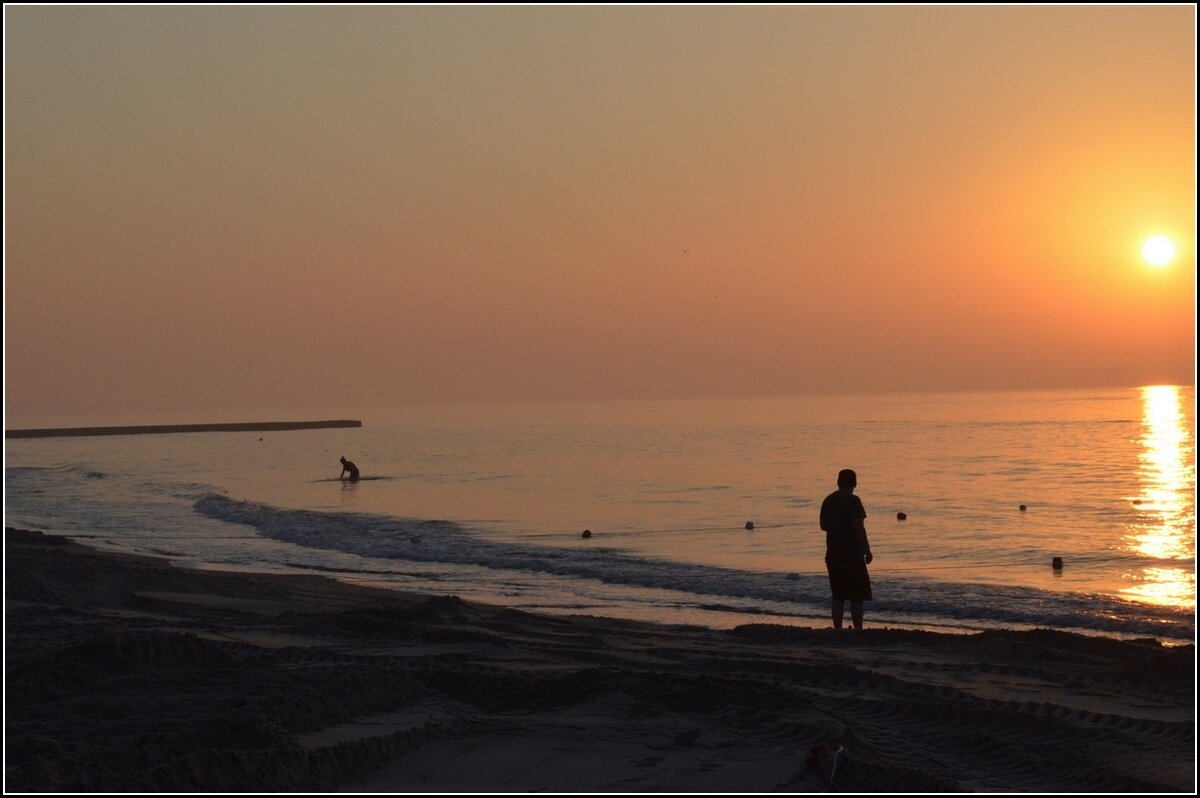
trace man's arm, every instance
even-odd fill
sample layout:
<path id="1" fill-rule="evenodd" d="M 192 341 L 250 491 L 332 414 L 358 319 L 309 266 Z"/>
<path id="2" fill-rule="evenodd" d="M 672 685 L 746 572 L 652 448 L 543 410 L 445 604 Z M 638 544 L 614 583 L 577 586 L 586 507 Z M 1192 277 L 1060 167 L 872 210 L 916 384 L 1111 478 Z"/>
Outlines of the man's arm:
<path id="1" fill-rule="evenodd" d="M 865 563 L 870 564 L 873 559 L 865 529 L 864 519 L 855 517 L 852 521 L 852 526 L 860 552 L 863 555 Z"/>

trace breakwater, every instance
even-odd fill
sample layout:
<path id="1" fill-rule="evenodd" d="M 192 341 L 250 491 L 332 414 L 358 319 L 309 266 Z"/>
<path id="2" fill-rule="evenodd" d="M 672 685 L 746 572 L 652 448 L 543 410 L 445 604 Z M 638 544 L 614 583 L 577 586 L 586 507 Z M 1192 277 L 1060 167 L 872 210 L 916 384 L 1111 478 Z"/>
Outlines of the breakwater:
<path id="1" fill-rule="evenodd" d="M 226 423 L 88 427 L 5 430 L 5 439 L 86 436 L 215 432 L 251 432 L 362 427 L 362 422 L 358 420 L 322 420 L 318 421 Z"/>

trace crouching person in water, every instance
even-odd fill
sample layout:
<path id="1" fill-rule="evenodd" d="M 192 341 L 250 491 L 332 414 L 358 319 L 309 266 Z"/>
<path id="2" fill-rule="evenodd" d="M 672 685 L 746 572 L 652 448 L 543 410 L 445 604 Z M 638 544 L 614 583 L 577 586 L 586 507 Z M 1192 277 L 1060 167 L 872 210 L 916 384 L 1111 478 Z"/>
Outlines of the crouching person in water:
<path id="1" fill-rule="evenodd" d="M 873 560 L 864 525 L 866 514 L 862 502 L 853 492 L 857 484 L 856 472 L 846 468 L 838 474 L 838 490 L 825 498 L 820 511 L 820 528 L 826 532 L 826 561 L 832 593 L 832 621 L 835 629 L 842 629 L 844 602 L 850 600 L 852 620 L 856 631 L 863 628 L 864 601 L 872 598 L 870 581 L 866 566 Z"/>
<path id="2" fill-rule="evenodd" d="M 349 475 L 349 481 L 358 481 L 360 477 L 359 469 L 357 467 L 352 461 L 348 461 L 345 457 L 341 457 L 340 461 L 342 464 L 342 472 L 339 476 L 340 480 L 348 471 Z"/>

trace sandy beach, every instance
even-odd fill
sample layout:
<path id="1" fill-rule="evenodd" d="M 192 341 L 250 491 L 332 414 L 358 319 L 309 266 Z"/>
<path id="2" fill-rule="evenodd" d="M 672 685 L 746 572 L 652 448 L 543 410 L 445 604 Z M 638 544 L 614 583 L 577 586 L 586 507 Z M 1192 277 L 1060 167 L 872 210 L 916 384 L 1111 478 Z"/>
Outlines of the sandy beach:
<path id="1" fill-rule="evenodd" d="M 1120 641 L 1048 631 L 952 635 L 870 628 L 861 634 L 751 624 L 723 631 L 582 617 L 543 617 L 464 601 L 364 588 L 323 578 L 186 570 L 159 558 L 104 552 L 38 533 L 5 530 L 6 706 L 6 792 L 190 792 L 197 791 L 338 792 L 821 792 L 1021 791 L 1026 792 L 1195 792 L 1194 647 L 1164 648 L 1152 640 Z"/>

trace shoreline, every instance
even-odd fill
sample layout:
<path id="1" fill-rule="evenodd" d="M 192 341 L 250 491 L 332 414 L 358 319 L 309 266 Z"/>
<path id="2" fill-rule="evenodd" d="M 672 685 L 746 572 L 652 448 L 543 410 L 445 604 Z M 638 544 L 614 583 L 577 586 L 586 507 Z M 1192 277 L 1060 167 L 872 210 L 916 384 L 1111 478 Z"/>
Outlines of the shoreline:
<path id="1" fill-rule="evenodd" d="M 8 528 L 6 532 L 6 789 L 17 791 L 320 791 L 819 792 L 827 789 L 829 753 L 843 746 L 834 785 L 842 791 L 1194 792 L 1195 648 L 1043 630 L 954 634 L 869 628 L 861 633 L 748 623 L 728 631 L 583 616 L 544 616 L 470 602 L 339 582 L 329 577 L 176 568 L 162 557 L 104 551 L 62 538 Z"/>

